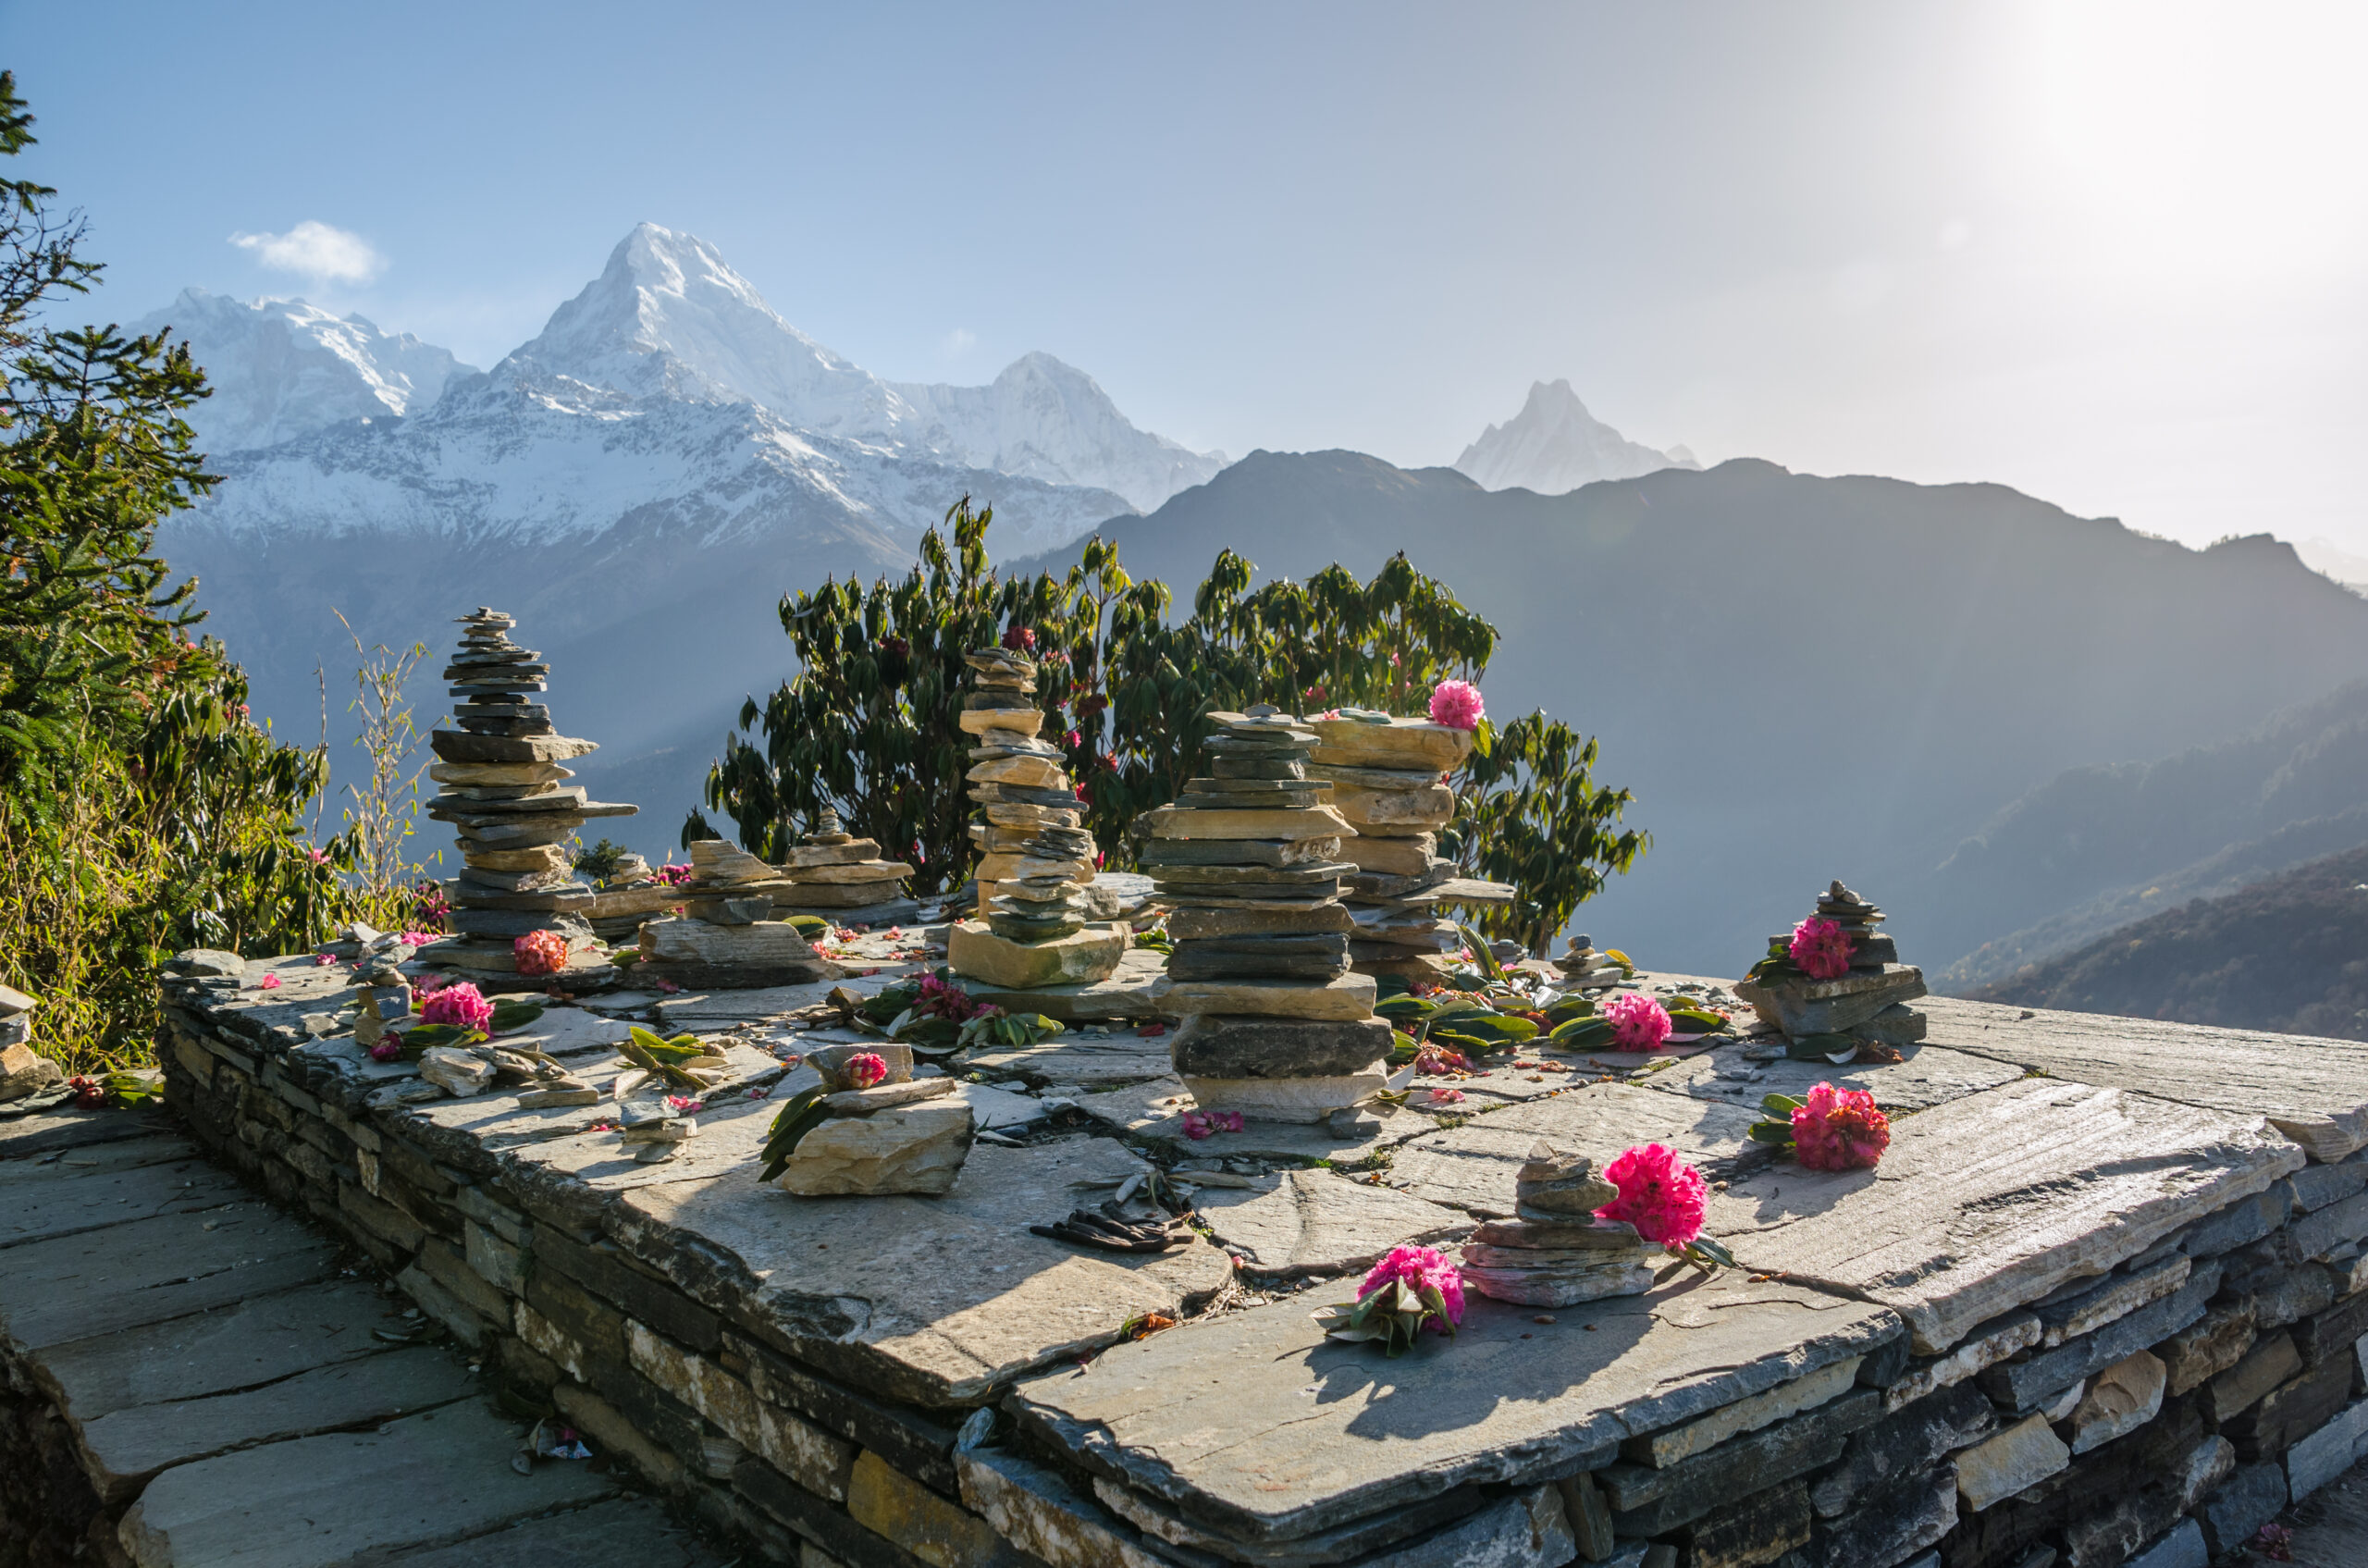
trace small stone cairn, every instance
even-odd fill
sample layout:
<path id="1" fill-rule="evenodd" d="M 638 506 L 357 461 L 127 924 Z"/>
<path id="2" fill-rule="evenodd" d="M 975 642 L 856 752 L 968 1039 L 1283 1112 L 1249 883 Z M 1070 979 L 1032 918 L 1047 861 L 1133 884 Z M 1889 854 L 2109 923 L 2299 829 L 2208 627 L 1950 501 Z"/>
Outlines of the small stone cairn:
<path id="1" fill-rule="evenodd" d="M 586 820 L 634 814 L 635 805 L 589 802 L 585 789 L 563 783 L 574 775 L 560 763 L 596 750 L 596 743 L 557 735 L 546 706 L 527 698 L 546 689 L 549 668 L 536 653 L 510 640 L 512 616 L 482 607 L 463 617 L 460 650 L 445 673 L 460 730 L 433 732 L 429 741 L 438 760 L 428 772 L 443 789 L 429 804 L 429 815 L 456 826 L 464 870 L 452 884 L 448 926 L 461 940 L 438 945 L 436 956 L 441 965 L 494 972 L 516 972 L 513 941 L 532 932 L 549 929 L 567 936 L 572 956 L 592 948 L 592 930 L 573 910 L 591 890 L 574 879 L 566 842 Z"/>
<path id="2" fill-rule="evenodd" d="M 1534 1144 L 1516 1176 L 1516 1218 L 1481 1223 L 1462 1250 L 1464 1280 L 1486 1296 L 1509 1303 L 1543 1307 L 1563 1307 L 1610 1296 L 1644 1293 L 1652 1288 L 1657 1248 L 1642 1240 L 1633 1224 L 1597 1219 L 1595 1211 L 1618 1198 L 1618 1189 L 1596 1174 L 1588 1157 L 1560 1154 L 1542 1140 Z"/>
<path id="3" fill-rule="evenodd" d="M 941 1195 L 952 1191 L 976 1136 L 974 1114 L 951 1077 L 915 1078 L 913 1052 L 903 1044 L 826 1045 L 806 1058 L 822 1080 L 819 1108 L 824 1118 L 801 1136 L 773 1184 L 784 1191 L 804 1196 L 903 1194 Z M 880 1057 L 886 1075 L 868 1085 L 848 1075 L 851 1061 L 866 1053 Z"/>
<path id="4" fill-rule="evenodd" d="M 710 838 L 689 846 L 693 877 L 672 891 L 684 913 L 644 922 L 639 929 L 635 981 L 670 981 L 679 985 L 706 989 L 753 989 L 841 978 L 845 970 L 820 956 L 789 922 L 773 919 L 776 904 L 794 885 L 783 871 L 725 840 Z"/>
<path id="5" fill-rule="evenodd" d="M 984 820 L 968 830 L 984 853 L 978 873 L 980 919 L 956 921 L 948 933 L 948 965 L 956 974 L 1017 990 L 1096 982 L 1111 974 L 1132 942 L 1128 925 L 1090 923 L 1083 885 L 1093 878 L 1094 840 L 1083 827 L 1074 786 L 1058 748 L 1037 736 L 1043 712 L 1033 705 L 1035 661 L 998 646 L 966 655 L 976 682 L 959 722 L 976 738 L 967 778 Z"/>
<path id="6" fill-rule="evenodd" d="M 846 833 L 835 811 L 826 807 L 820 814 L 814 832 L 795 847 L 782 869 L 791 886 L 774 899 L 776 915 L 812 914 L 838 922 L 857 911 L 870 911 L 895 901 L 901 883 L 914 874 L 911 864 L 881 858 L 878 842 Z"/>
<path id="7" fill-rule="evenodd" d="M 1472 732 L 1421 720 L 1388 719 L 1376 715 L 1311 721 L 1318 738 L 1306 765 L 1309 777 L 1331 783 L 1333 804 L 1356 833 L 1342 844 L 1341 858 L 1354 866 L 1346 898 L 1355 924 L 1348 950 L 1358 972 L 1429 981 L 1443 980 L 1462 940 L 1455 921 L 1437 915 L 1436 890 L 1457 876 L 1457 868 L 1437 855 L 1437 832 L 1453 819 L 1454 793 L 1440 780 L 1470 753 Z M 1498 884 L 1488 883 L 1459 889 L 1485 899 L 1495 895 Z"/>
<path id="8" fill-rule="evenodd" d="M 1213 776 L 1190 780 L 1178 801 L 1145 815 L 1141 859 L 1171 909 L 1168 976 L 1153 993 L 1162 1009 L 1185 1018 L 1171 1042 L 1171 1059 L 1202 1108 L 1279 1121 L 1317 1122 L 1384 1088 L 1391 1027 L 1374 1016 L 1375 982 L 1350 970 L 1350 911 L 1340 902 L 1341 879 L 1355 869 L 1339 857 L 1356 831 L 1330 803 L 1333 785 L 1304 776 L 1316 733 L 1263 705 L 1246 713 L 1218 713 L 1208 747 Z"/>
<path id="9" fill-rule="evenodd" d="M 1591 935 L 1575 933 L 1570 940 L 1569 950 L 1554 963 L 1574 990 L 1584 991 L 1615 988 L 1627 983 L 1627 972 L 1619 962 L 1593 946 Z"/>
<path id="10" fill-rule="evenodd" d="M 1853 945 L 1847 973 L 1833 980 L 1817 980 L 1794 973 L 1769 980 L 1745 980 L 1736 986 L 1736 995 L 1752 1006 L 1762 1022 L 1794 1043 L 1818 1034 L 1845 1036 L 1854 1041 L 1899 1047 L 1923 1040 L 1927 1027 L 1926 1015 L 1907 1005 L 1929 994 L 1919 968 L 1899 964 L 1895 941 L 1877 930 L 1886 918 L 1883 911 L 1836 880 L 1816 902 L 1815 915 L 1836 922 Z M 1770 938 L 1773 945 L 1789 943 L 1791 932 Z"/>
<path id="11" fill-rule="evenodd" d="M 0 983 L 0 1104 L 9 1103 L 52 1089 L 65 1081 L 62 1070 L 54 1061 L 31 1049 L 31 1012 L 39 1006 L 37 998 Z"/>

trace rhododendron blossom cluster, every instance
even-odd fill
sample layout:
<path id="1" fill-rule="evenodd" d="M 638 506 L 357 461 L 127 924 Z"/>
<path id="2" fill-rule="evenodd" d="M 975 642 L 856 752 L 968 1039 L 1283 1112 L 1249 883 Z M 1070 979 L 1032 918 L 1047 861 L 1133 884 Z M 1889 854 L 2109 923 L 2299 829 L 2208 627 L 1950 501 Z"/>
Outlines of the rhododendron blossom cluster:
<path id="1" fill-rule="evenodd" d="M 1700 1173 L 1667 1146 L 1656 1142 L 1629 1148 L 1604 1168 L 1603 1177 L 1619 1189 L 1619 1198 L 1596 1211 L 1600 1219 L 1632 1223 L 1644 1240 L 1676 1249 L 1692 1242 L 1702 1233 L 1708 1188 Z"/>
<path id="2" fill-rule="evenodd" d="M 429 995 L 422 1005 L 421 1015 L 425 1023 L 453 1025 L 474 1031 L 485 1031 L 492 1021 L 493 1006 L 472 982 L 458 982 L 445 985 Z"/>
<path id="3" fill-rule="evenodd" d="M 695 869 L 689 864 L 664 864 L 654 869 L 654 875 L 657 881 L 668 886 L 680 885 L 691 882 Z"/>
<path id="4" fill-rule="evenodd" d="M 933 974 L 922 976 L 915 1008 L 921 1016 L 942 1018 L 956 1022 L 968 1021 L 979 1013 L 980 1007 L 962 988 Z"/>
<path id="5" fill-rule="evenodd" d="M 1847 973 L 1856 945 L 1834 920 L 1814 916 L 1796 924 L 1787 950 L 1794 965 L 1815 981 L 1837 980 Z"/>
<path id="6" fill-rule="evenodd" d="M 1462 1053 L 1426 1043 L 1418 1051 L 1414 1065 L 1417 1075 L 1440 1075 L 1472 1070 L 1469 1059 Z"/>
<path id="7" fill-rule="evenodd" d="M 1197 1142 L 1217 1132 L 1239 1132 L 1243 1130 L 1245 1124 L 1242 1113 L 1238 1112 L 1192 1110 L 1185 1112 L 1181 1118 L 1182 1129 L 1188 1138 Z"/>
<path id="8" fill-rule="evenodd" d="M 858 1089 L 868 1089 L 881 1082 L 886 1078 L 888 1069 L 884 1059 L 876 1052 L 860 1052 L 848 1058 L 843 1070 L 845 1078 Z"/>
<path id="9" fill-rule="evenodd" d="M 513 953 L 517 972 L 525 976 L 540 976 L 559 973 L 566 969 L 570 957 L 566 938 L 556 931 L 539 930 L 518 936 L 513 942 Z"/>
<path id="10" fill-rule="evenodd" d="M 1832 1171 L 1875 1167 L 1889 1143 L 1889 1122 L 1868 1092 L 1838 1089 L 1829 1081 L 1812 1087 L 1802 1105 L 1790 1113 L 1797 1161 L 1807 1169 Z"/>
<path id="11" fill-rule="evenodd" d="M 267 972 L 256 983 L 258 989 L 266 990 L 281 988 L 282 982 L 277 972 Z"/>
<path id="12" fill-rule="evenodd" d="M 1432 722 L 1453 728 L 1473 730 L 1485 713 L 1485 705 L 1479 689 L 1471 683 L 1448 678 L 1436 685 L 1429 700 L 1428 713 Z"/>
<path id="13" fill-rule="evenodd" d="M 1613 1048 L 1625 1052 L 1648 1052 L 1659 1046 L 1671 1031 L 1671 1022 L 1666 1009 L 1658 1000 L 1642 993 L 1625 992 L 1614 994 L 1602 1005 L 1601 1016 L 1613 1026 Z"/>
<path id="14" fill-rule="evenodd" d="M 403 1048 L 401 1035 L 392 1031 L 382 1034 L 380 1041 L 370 1048 L 369 1054 L 372 1059 L 383 1063 L 396 1060 L 401 1057 Z"/>
<path id="15" fill-rule="evenodd" d="M 1360 1301 L 1394 1282 L 1402 1282 L 1419 1292 L 1425 1285 L 1436 1289 L 1445 1307 L 1445 1324 L 1435 1318 L 1425 1326 L 1442 1335 L 1450 1332 L 1450 1326 L 1460 1326 L 1465 1316 L 1465 1302 L 1460 1268 L 1433 1247 L 1401 1245 L 1395 1248 L 1371 1270 L 1357 1292 Z"/>

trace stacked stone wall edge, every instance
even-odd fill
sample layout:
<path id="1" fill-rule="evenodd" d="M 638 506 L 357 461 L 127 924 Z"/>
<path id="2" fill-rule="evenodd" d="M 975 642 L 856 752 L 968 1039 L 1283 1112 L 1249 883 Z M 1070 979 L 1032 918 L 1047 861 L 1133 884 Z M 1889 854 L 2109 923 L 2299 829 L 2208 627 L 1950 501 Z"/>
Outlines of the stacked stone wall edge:
<path id="1" fill-rule="evenodd" d="M 1554 1568 L 1572 1561 L 1659 1568 L 2013 1568 L 2045 1545 L 2069 1568 L 2124 1563 L 2195 1539 L 2214 1554 L 2232 1550 L 2273 1514 L 2348 1470 L 2368 1449 L 2368 1153 L 2311 1165 L 2185 1226 L 2119 1266 L 1980 1325 L 1935 1355 L 1910 1355 L 1904 1334 L 1866 1349 L 1850 1370 L 1753 1395 L 1758 1415 L 1689 1444 L 1679 1426 L 1542 1465 L 1509 1455 L 1498 1479 L 1453 1489 L 1408 1540 L 1372 1520 L 1339 1526 L 1337 1562 L 1399 1568 L 1448 1560 Z M 1190 1506 L 1131 1492 L 1123 1473 L 1018 1428 L 997 1447 L 959 1442 L 965 1409 L 931 1409 L 864 1380 L 864 1368 L 738 1309 L 727 1266 L 629 1223 L 615 1200 L 566 1181 L 528 1182 L 475 1140 L 364 1105 L 334 1071 L 289 1055 L 306 1036 L 208 1010 L 203 987 L 181 986 L 167 1007 L 163 1043 L 169 1102 L 199 1140 L 272 1194 L 352 1241 L 482 1360 L 489 1377 L 553 1407 L 649 1485 L 772 1561 L 880 1565 L 1022 1562 L 1165 1568 L 1219 1561 Z"/>

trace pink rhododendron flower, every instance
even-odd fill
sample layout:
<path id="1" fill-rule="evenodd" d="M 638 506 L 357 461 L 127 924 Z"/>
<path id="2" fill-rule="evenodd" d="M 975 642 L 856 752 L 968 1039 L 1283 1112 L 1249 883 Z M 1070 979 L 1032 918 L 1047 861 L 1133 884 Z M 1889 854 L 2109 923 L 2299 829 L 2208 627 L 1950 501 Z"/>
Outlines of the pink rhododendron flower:
<path id="1" fill-rule="evenodd" d="M 517 972 L 525 976 L 539 976 L 558 973 L 568 968 L 569 953 L 566 938 L 554 930 L 540 930 L 521 935 L 513 940 L 513 953 Z"/>
<path id="2" fill-rule="evenodd" d="M 279 989 L 282 982 L 277 972 L 267 972 L 256 982 L 257 988 L 263 990 Z"/>
<path id="3" fill-rule="evenodd" d="M 662 978 L 656 981 L 656 988 L 662 994 L 672 994 L 679 993 L 681 989 L 680 983 Z"/>
<path id="4" fill-rule="evenodd" d="M 474 1031 L 484 1031 L 490 1023 L 494 1007 L 473 982 L 459 982 L 446 985 L 428 997 L 422 1006 L 422 1019 L 428 1024 L 450 1024 Z"/>
<path id="5" fill-rule="evenodd" d="M 1613 1025 L 1613 1048 L 1625 1052 L 1648 1052 L 1659 1046 L 1671 1031 L 1671 1022 L 1666 1010 L 1658 1000 L 1642 993 L 1624 992 L 1616 994 L 1603 1004 L 1600 1015 Z"/>
<path id="6" fill-rule="evenodd" d="M 1418 1051 L 1414 1064 L 1417 1075 L 1443 1075 L 1452 1071 L 1472 1071 L 1470 1060 L 1462 1053 L 1434 1045 L 1424 1045 Z"/>
<path id="7" fill-rule="evenodd" d="M 1888 1117 L 1877 1108 L 1870 1092 L 1836 1089 L 1831 1082 L 1820 1082 L 1811 1089 L 1803 1105 L 1791 1113 L 1796 1157 L 1804 1168 L 1829 1171 L 1875 1167 L 1889 1142 Z"/>
<path id="8" fill-rule="evenodd" d="M 668 1095 L 665 1102 L 669 1107 L 679 1114 L 694 1115 L 705 1110 L 704 1100 L 696 1097 L 681 1095 Z"/>
<path id="9" fill-rule="evenodd" d="M 979 1006 L 961 987 L 931 974 L 922 976 L 919 997 L 915 1006 L 923 1016 L 942 1018 L 957 1022 L 968 1021 L 978 1014 Z"/>
<path id="10" fill-rule="evenodd" d="M 665 864 L 655 869 L 654 875 L 659 882 L 669 886 L 684 884 L 692 880 L 694 868 L 686 864 Z"/>
<path id="11" fill-rule="evenodd" d="M 79 1075 L 69 1079 L 68 1086 L 73 1093 L 76 1108 L 94 1109 L 104 1105 L 106 1097 L 105 1089 L 98 1081 L 87 1076 Z"/>
<path id="12" fill-rule="evenodd" d="M 884 1059 L 877 1053 L 862 1052 L 848 1058 L 844 1070 L 845 1076 L 859 1089 L 867 1089 L 882 1081 L 887 1075 L 888 1069 Z"/>
<path id="13" fill-rule="evenodd" d="M 1701 1235 L 1708 1187 L 1700 1174 L 1671 1149 L 1658 1142 L 1629 1148 L 1604 1168 L 1603 1176 L 1619 1189 L 1620 1197 L 1596 1211 L 1599 1218 L 1632 1223 L 1646 1241 L 1680 1248 Z"/>
<path id="14" fill-rule="evenodd" d="M 325 950 L 314 954 L 314 961 L 317 967 L 329 967 L 335 965 L 338 961 L 337 956 Z"/>
<path id="15" fill-rule="evenodd" d="M 313 863 L 316 865 L 325 864 L 328 858 L 326 851 L 318 847 L 308 847 L 308 854 Z"/>
<path id="16" fill-rule="evenodd" d="M 1460 1268 L 1434 1248 L 1402 1245 L 1396 1247 L 1372 1269 L 1356 1294 L 1360 1300 L 1399 1280 L 1418 1290 L 1425 1285 L 1435 1287 L 1445 1304 L 1447 1324 L 1460 1326 L 1465 1315 L 1465 1303 Z M 1449 1328 L 1435 1320 L 1428 1325 L 1435 1332 L 1447 1333 Z"/>
<path id="17" fill-rule="evenodd" d="M 1008 650 L 1032 653 L 1036 648 L 1037 638 L 1033 628 L 1016 624 L 1007 629 L 1002 639 L 1002 646 Z"/>
<path id="18" fill-rule="evenodd" d="M 1429 1090 L 1429 1103 L 1435 1105 L 1455 1104 L 1463 1102 L 1467 1096 L 1461 1090 L 1442 1087 Z"/>
<path id="19" fill-rule="evenodd" d="M 1789 945 L 1789 956 L 1793 963 L 1812 979 L 1822 981 L 1839 979 L 1848 971 L 1850 960 L 1856 945 L 1834 920 L 1814 916 L 1796 924 Z"/>
<path id="20" fill-rule="evenodd" d="M 405 931 L 401 933 L 399 939 L 402 945 L 409 945 L 415 948 L 428 945 L 439 939 L 439 934 L 422 931 Z"/>
<path id="21" fill-rule="evenodd" d="M 388 1062 L 399 1059 L 402 1052 L 402 1044 L 400 1035 L 390 1031 L 383 1035 L 379 1043 L 370 1048 L 369 1055 L 374 1061 Z"/>
<path id="22" fill-rule="evenodd" d="M 1428 712 L 1431 722 L 1458 729 L 1473 730 L 1486 712 L 1480 689 L 1467 682 L 1449 679 L 1441 681 L 1435 686 L 1428 704 Z"/>
<path id="23" fill-rule="evenodd" d="M 1240 1132 L 1245 1125 L 1241 1112 L 1234 1112 L 1192 1110 L 1183 1113 L 1181 1123 L 1187 1137 L 1196 1142 L 1218 1132 Z"/>

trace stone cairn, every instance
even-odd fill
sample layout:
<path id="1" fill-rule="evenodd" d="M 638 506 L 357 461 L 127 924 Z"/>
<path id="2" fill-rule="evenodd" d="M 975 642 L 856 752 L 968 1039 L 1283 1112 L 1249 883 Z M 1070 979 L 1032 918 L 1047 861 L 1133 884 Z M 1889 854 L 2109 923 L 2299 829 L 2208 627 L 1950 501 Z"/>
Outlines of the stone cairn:
<path id="1" fill-rule="evenodd" d="M 794 888 L 784 872 L 723 839 L 709 839 L 690 845 L 692 878 L 672 890 L 682 913 L 643 922 L 639 933 L 635 981 L 669 981 L 683 986 L 709 989 L 752 989 L 841 978 L 845 970 L 819 955 L 790 922 L 773 918 L 777 902 Z"/>
<path id="2" fill-rule="evenodd" d="M 1333 804 L 1356 833 L 1342 844 L 1341 858 L 1354 866 L 1346 899 L 1355 924 L 1348 950 L 1358 972 L 1427 981 L 1444 980 L 1462 940 L 1456 922 L 1437 915 L 1437 890 L 1456 877 L 1456 866 L 1437 855 L 1437 832 L 1452 819 L 1456 799 L 1441 777 L 1462 761 L 1472 748 L 1472 732 L 1424 721 L 1375 717 L 1317 720 L 1310 723 L 1319 738 L 1309 758 L 1308 776 L 1331 783 Z M 1478 901 L 1498 895 L 1497 883 L 1460 887 L 1459 901 Z"/>
<path id="3" fill-rule="evenodd" d="M 1907 1004 L 1929 994 L 1919 968 L 1899 964 L 1895 941 L 1877 930 L 1886 918 L 1881 910 L 1836 880 L 1816 902 L 1816 916 L 1835 921 L 1853 945 L 1847 974 L 1823 981 L 1794 974 L 1770 980 L 1746 980 L 1736 986 L 1737 996 L 1752 1006 L 1763 1023 L 1779 1031 L 1789 1043 L 1818 1035 L 1840 1035 L 1862 1043 L 1898 1048 L 1923 1040 L 1927 1027 L 1926 1015 Z M 1771 938 L 1771 945 L 1789 944 L 1790 932 Z"/>
<path id="4" fill-rule="evenodd" d="M 1043 715 L 1034 704 L 1036 665 L 1024 656 L 998 646 L 966 655 L 976 682 L 959 722 L 976 738 L 967 779 L 984 820 L 968 830 L 984 853 L 978 872 L 980 919 L 956 921 L 948 933 L 948 965 L 956 973 L 1007 989 L 1098 982 L 1113 972 L 1132 941 L 1128 926 L 1089 923 L 1083 885 L 1093 878 L 1094 840 L 1083 827 L 1074 785 L 1057 748 L 1037 735 Z"/>
<path id="5" fill-rule="evenodd" d="M 574 879 L 566 842 L 586 820 L 634 814 L 635 806 L 590 802 L 584 788 L 564 784 L 574 774 L 561 763 L 597 749 L 596 743 L 557 735 L 546 706 L 527 698 L 546 689 L 549 669 L 538 654 L 510 640 L 512 616 L 482 607 L 463 617 L 460 650 L 446 671 L 459 731 L 434 731 L 429 740 L 438 760 L 428 772 L 443 789 L 429 804 L 429 815 L 456 826 L 464 870 L 452 884 L 448 926 L 461 940 L 438 945 L 438 964 L 485 971 L 515 972 L 514 939 L 538 930 L 558 930 L 569 942 L 571 956 L 592 945 L 591 928 L 571 911 L 591 890 Z"/>
<path id="6" fill-rule="evenodd" d="M 822 1080 L 818 1107 L 823 1119 L 805 1132 L 786 1157 L 773 1185 L 801 1196 L 905 1194 L 941 1196 L 952 1190 L 975 1140 L 975 1117 L 950 1076 L 916 1079 L 910 1047 L 884 1043 L 824 1046 L 812 1051 L 806 1059 Z M 878 1056 L 885 1075 L 868 1083 L 849 1071 L 857 1056 Z"/>
<path id="7" fill-rule="evenodd" d="M 878 842 L 846 833 L 835 811 L 826 807 L 820 814 L 815 830 L 795 847 L 782 870 L 791 886 L 775 899 L 775 915 L 811 914 L 838 922 L 875 911 L 897 899 L 900 884 L 914 874 L 912 865 L 881 858 Z"/>
<path id="8" fill-rule="evenodd" d="M 55 1062 L 31 1049 L 31 1012 L 39 1006 L 37 998 L 0 983 L 0 1105 L 56 1088 L 65 1080 L 63 1071 Z"/>
<path id="9" fill-rule="evenodd" d="M 1306 761 L 1317 735 L 1288 716 L 1263 706 L 1244 714 L 1218 712 L 1208 747 L 1213 776 L 1190 780 L 1179 800 L 1145 816 L 1141 858 L 1171 909 L 1168 976 L 1155 992 L 1163 1010 L 1185 1018 L 1171 1042 L 1171 1058 L 1202 1108 L 1284 1121 L 1321 1121 L 1383 1089 L 1392 1038 L 1390 1025 L 1372 1013 L 1376 990 L 1372 977 L 1350 972 L 1350 912 L 1340 901 L 1341 879 L 1355 868 L 1340 859 L 1343 843 L 1356 833 L 1329 802 L 1333 785 L 1306 778 Z"/>
<path id="10" fill-rule="evenodd" d="M 1641 1239 L 1634 1224 L 1597 1219 L 1595 1211 L 1618 1198 L 1618 1189 L 1595 1173 L 1589 1157 L 1560 1154 L 1542 1140 L 1533 1144 L 1516 1175 L 1515 1218 L 1481 1223 L 1462 1251 L 1464 1281 L 1493 1299 L 1531 1306 L 1561 1307 L 1614 1295 L 1645 1293 L 1653 1287 L 1656 1247 Z"/>
<path id="11" fill-rule="evenodd" d="M 1585 991 L 1615 988 L 1626 983 L 1627 974 L 1619 962 L 1594 948 L 1590 934 L 1574 934 L 1570 940 L 1569 950 L 1554 963 L 1573 990 Z"/>

